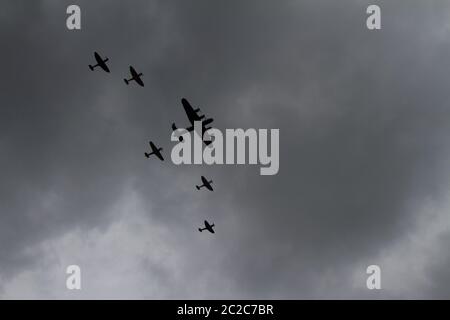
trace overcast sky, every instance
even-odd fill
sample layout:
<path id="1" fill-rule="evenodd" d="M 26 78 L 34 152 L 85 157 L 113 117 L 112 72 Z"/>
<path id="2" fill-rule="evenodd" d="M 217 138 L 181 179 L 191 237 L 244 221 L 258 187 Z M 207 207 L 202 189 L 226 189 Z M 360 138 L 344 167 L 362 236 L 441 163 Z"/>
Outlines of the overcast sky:
<path id="1" fill-rule="evenodd" d="M 356 298 L 450 298 L 450 3 L 446 1 L 367 1 L 347 0 L 221 1 L 217 0 L 143 1 L 10 1 L 3 1 L 0 16 L 1 62 L 0 93 L 0 298 L 81 299 L 287 298 L 291 299 Z M 278 128 L 280 132 L 280 171 L 274 176 L 260 176 L 258 165 L 176 166 L 170 160 L 172 121 L 182 127 L 188 123 L 179 100 L 184 97 L 214 120 L 215 128 Z M 82 31 L 69 31 L 66 27 L 66 7 L 74 2 L 82 8 Z M 367 5 L 380 4 L 382 30 L 369 32 L 365 25 Z M 66 290 L 66 266 L 73 264 L 81 266 L 82 291 Z M 382 291 L 366 289 L 366 268 L 373 263 L 381 267 Z M 109 58 L 110 74 L 89 70 L 94 50 Z M 122 82 L 131 64 L 144 75 L 145 88 Z M 143 156 L 151 139 L 164 148 L 165 162 Z M 214 181 L 214 192 L 194 189 L 203 174 Z M 215 223 L 215 235 L 197 231 L 205 219 Z"/>

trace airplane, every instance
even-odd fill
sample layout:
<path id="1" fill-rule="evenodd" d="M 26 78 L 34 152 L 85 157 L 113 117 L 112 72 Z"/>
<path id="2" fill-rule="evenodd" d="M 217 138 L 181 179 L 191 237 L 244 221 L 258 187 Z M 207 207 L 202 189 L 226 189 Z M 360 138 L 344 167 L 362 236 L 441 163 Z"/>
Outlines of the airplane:
<path id="1" fill-rule="evenodd" d="M 211 185 L 212 181 L 213 182 L 212 180 L 208 181 L 204 176 L 201 176 L 201 181 L 202 179 L 203 184 L 199 186 L 196 185 L 197 190 L 200 190 L 200 188 L 205 187 L 209 190 L 212 191 L 213 191 L 213 189 Z"/>
<path id="2" fill-rule="evenodd" d="M 202 121 L 202 136 L 208 130 L 212 128 L 206 126 L 210 124 L 215 120 L 212 118 L 205 119 L 205 115 L 201 115 L 201 116 L 198 114 L 200 110 L 199 108 L 194 109 L 187 100 L 188 99 L 182 98 L 181 101 L 191 126 L 185 129 L 189 132 L 192 132 L 194 129 L 194 122 L 197 121 Z M 177 127 L 174 122 L 172 125 L 172 129 L 173 131 L 177 130 Z M 205 145 L 209 145 L 212 141 L 204 141 Z M 183 141 L 183 136 L 179 136 L 179 141 Z"/>
<path id="3" fill-rule="evenodd" d="M 201 233 L 203 230 L 207 230 L 212 233 L 215 233 L 214 229 L 213 231 L 214 224 L 209 224 L 206 220 L 204 221 L 205 227 L 206 228 L 198 228 L 198 229 Z"/>
<path id="4" fill-rule="evenodd" d="M 145 152 L 145 156 L 148 158 L 153 154 L 157 156 L 161 161 L 164 161 L 164 159 L 160 151 L 164 150 L 162 149 L 164 148 L 158 148 L 154 145 L 152 141 L 149 142 L 149 143 L 152 150 L 153 151 L 149 153 Z"/>
<path id="5" fill-rule="evenodd" d="M 94 71 L 95 68 L 99 66 L 100 67 L 105 71 L 109 73 L 110 71 L 106 63 L 109 59 L 107 57 L 104 59 L 103 60 L 97 52 L 94 52 L 94 56 L 96 60 L 97 64 L 95 65 L 89 65 L 89 69 L 90 67 L 91 71 Z"/>
<path id="6" fill-rule="evenodd" d="M 131 66 L 130 67 L 130 71 L 132 78 L 128 79 L 124 79 L 124 82 L 128 85 L 130 81 L 136 81 L 140 86 L 144 87 L 144 84 L 141 78 L 143 75 L 142 73 L 137 73 L 135 69 Z"/>

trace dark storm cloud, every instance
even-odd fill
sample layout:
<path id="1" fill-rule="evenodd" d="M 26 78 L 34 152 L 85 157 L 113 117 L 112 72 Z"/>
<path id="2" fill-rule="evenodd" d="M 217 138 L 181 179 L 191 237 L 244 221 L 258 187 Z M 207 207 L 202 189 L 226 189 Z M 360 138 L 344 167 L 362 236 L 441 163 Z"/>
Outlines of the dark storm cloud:
<path id="1" fill-rule="evenodd" d="M 6 257 L 1 261 L 8 261 L 10 256 L 20 252 L 20 247 L 31 241 L 41 239 L 50 233 L 64 230 L 71 225 L 99 223 L 113 200 L 120 193 L 124 183 L 132 174 L 130 170 L 135 164 L 125 159 L 135 151 L 128 149 L 131 141 L 144 144 L 134 137 L 132 128 L 124 129 L 126 116 L 123 111 L 128 101 L 126 96 L 119 102 L 114 94 L 108 96 L 105 87 L 114 92 L 114 80 L 93 76 L 85 71 L 87 64 L 92 62 L 92 52 L 98 41 L 97 37 L 68 32 L 65 26 L 65 3 L 51 4 L 41 2 L 16 6 L 14 25 L 10 18 L 2 30 L 2 37 L 7 45 L 2 52 L 3 71 L 2 90 L 2 129 L 3 169 L 5 173 L 2 180 L 2 252 Z M 125 11 L 117 8 L 112 15 L 105 14 L 111 19 L 118 20 Z M 48 208 L 42 208 L 47 198 L 51 202 Z M 84 21 L 89 21 L 88 14 Z"/>
<path id="2" fill-rule="evenodd" d="M 105 228 L 113 222 L 111 207 L 127 187 L 132 186 L 147 205 L 149 220 L 173 231 L 173 237 L 182 244 L 171 254 L 183 256 L 179 272 L 210 288 L 200 294 L 188 290 L 179 281 L 160 281 L 173 286 L 166 295 L 173 298 L 204 297 L 263 298 L 380 297 L 350 283 L 355 269 L 364 274 L 367 261 L 378 258 L 381 252 L 409 234 L 423 200 L 441 202 L 448 188 L 446 164 L 449 158 L 448 89 L 446 25 L 448 6 L 445 2 L 426 3 L 415 1 L 408 4 L 382 2 L 382 31 L 370 32 L 365 28 L 366 1 L 233 1 L 123 2 L 82 1 L 82 31 L 71 32 L 65 29 L 65 9 L 70 2 L 9 3 L 1 19 L 1 39 L 7 44 L 1 53 L 2 69 L 0 147 L 2 151 L 0 258 L 3 278 L 32 267 L 37 257 L 21 254 L 28 246 L 69 232 L 75 228 Z M 277 176 L 260 176 L 257 166 L 178 167 L 145 160 L 143 153 L 150 138 L 163 146 L 167 160 L 171 148 L 170 125 L 187 123 L 179 101 L 184 96 L 214 120 L 217 128 L 280 128 L 280 170 Z M 206 218 L 215 221 L 219 232 L 210 245 L 193 239 L 196 225 Z M 88 70 L 94 49 L 110 58 L 111 75 Z M 130 63 L 144 73 L 145 89 L 122 84 Z M 201 173 L 213 178 L 217 191 L 208 195 L 194 191 Z M 142 269 L 169 278 L 167 271 L 143 261 Z M 440 280 L 449 276 L 443 271 L 433 278 L 439 297 L 448 294 L 439 288 Z M 210 280 L 230 284 L 226 291 L 210 284 Z M 445 270 L 445 259 L 429 269 Z M 387 290 L 383 297 L 395 296 Z"/>

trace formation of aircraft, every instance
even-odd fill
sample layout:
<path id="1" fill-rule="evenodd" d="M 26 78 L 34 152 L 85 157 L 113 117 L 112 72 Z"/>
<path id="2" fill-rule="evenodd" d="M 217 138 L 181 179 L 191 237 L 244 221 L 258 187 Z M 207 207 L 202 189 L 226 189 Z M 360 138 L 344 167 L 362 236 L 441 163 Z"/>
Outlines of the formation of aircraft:
<path id="1" fill-rule="evenodd" d="M 191 126 L 185 129 L 191 133 L 194 129 L 194 121 L 202 121 L 202 139 L 205 132 L 212 127 L 206 127 L 214 121 L 212 118 L 205 119 L 205 115 L 199 115 L 200 109 L 198 108 L 194 109 L 187 100 L 184 97 L 181 101 Z M 103 59 L 98 52 L 94 52 L 94 56 L 96 61 L 95 65 L 89 65 L 90 70 L 94 71 L 95 67 L 99 67 L 106 72 L 110 74 L 110 70 L 106 63 L 109 59 L 106 57 Z M 130 81 L 134 81 L 141 86 L 144 87 L 142 79 L 143 74 L 138 72 L 131 66 L 129 66 L 131 77 L 130 79 L 124 79 L 124 82 L 128 85 Z M 152 141 L 148 141 L 152 152 L 144 152 L 146 158 L 150 158 L 151 155 L 154 155 L 164 162 L 164 159 L 161 152 L 164 148 L 158 148 Z M 198 186 L 196 185 L 197 191 L 204 187 L 210 191 L 214 191 L 211 185 L 213 181 L 211 180 L 208 181 L 204 176 L 201 175 L 202 185 Z M 211 233 L 215 233 L 213 228 L 215 225 L 204 220 L 205 228 L 198 228 L 199 231 L 207 230 Z M 172 130 L 178 130 L 174 122 L 172 125 Z M 213 141 L 204 141 L 207 146 Z M 180 135 L 179 139 L 181 142 L 183 138 Z"/>
<path id="2" fill-rule="evenodd" d="M 106 72 L 110 73 L 110 70 L 106 63 L 109 59 L 107 57 L 103 59 L 98 52 L 94 52 L 94 56 L 97 63 L 94 65 L 89 65 L 90 70 L 93 71 L 96 67 L 100 67 L 102 69 Z M 130 71 L 131 77 L 130 79 L 124 79 L 124 82 L 128 85 L 130 81 L 134 81 L 140 85 L 140 86 L 144 87 L 144 84 L 142 79 L 143 73 L 139 73 L 131 66 L 129 67 Z"/>
<path id="3" fill-rule="evenodd" d="M 204 222 L 205 226 L 204 228 L 198 228 L 198 229 L 201 233 L 203 230 L 207 230 L 212 233 L 216 233 L 215 232 L 213 228 L 215 226 L 214 224 L 210 224 L 209 222 L 205 220 Z"/>
<path id="4" fill-rule="evenodd" d="M 211 127 L 206 127 L 210 124 L 215 120 L 213 118 L 209 118 L 205 119 L 205 115 L 199 115 L 200 109 L 198 108 L 194 109 L 188 101 L 187 99 L 183 98 L 182 97 L 181 102 L 182 104 L 186 114 L 190 123 L 190 126 L 185 129 L 189 132 L 192 132 L 194 129 L 194 122 L 197 121 L 202 121 L 202 137 L 207 130 L 211 129 Z M 177 127 L 174 122 L 172 125 L 172 129 L 173 131 L 177 130 Z M 212 141 L 204 141 L 205 145 L 209 145 Z M 181 135 L 178 139 L 182 142 L 183 138 Z"/>
<path id="5" fill-rule="evenodd" d="M 96 67 L 99 67 L 104 70 L 104 71 L 109 73 L 110 71 L 106 63 L 109 59 L 107 58 L 103 59 L 97 52 L 94 52 L 94 56 L 97 63 L 98 64 L 93 65 L 89 65 L 89 67 L 93 72 Z"/>
<path id="6" fill-rule="evenodd" d="M 203 187 L 207 188 L 208 190 L 213 191 L 213 189 L 211 185 L 212 181 L 213 182 L 212 180 L 208 181 L 204 176 L 201 176 L 201 179 L 203 184 L 199 186 L 196 185 L 197 190 L 199 190 Z"/>
<path id="7" fill-rule="evenodd" d="M 187 99 L 183 98 L 182 97 L 181 102 L 190 123 L 190 126 L 186 130 L 191 133 L 194 129 L 194 121 L 202 121 L 202 139 L 204 134 L 208 130 L 212 127 L 206 127 L 210 124 L 215 120 L 213 118 L 209 118 L 205 119 L 205 115 L 199 115 L 200 109 L 198 108 L 194 109 L 191 105 Z M 211 180 L 208 181 L 204 176 L 201 175 L 202 185 L 198 186 L 196 185 L 197 191 L 204 187 L 210 191 L 214 191 L 211 185 L 213 181 Z M 204 230 L 207 230 L 212 233 L 215 233 L 213 229 L 214 224 L 209 224 L 205 219 L 205 228 L 201 228 L 197 229 L 201 232 Z M 172 123 L 172 130 L 174 131 L 178 129 L 175 123 Z M 212 141 L 204 141 L 205 145 L 209 145 Z M 181 142 L 184 138 L 180 135 L 179 139 Z"/>
<path id="8" fill-rule="evenodd" d="M 145 152 L 145 156 L 148 158 L 151 156 L 149 155 L 154 155 L 158 157 L 161 161 L 164 161 L 164 159 L 161 153 L 161 150 L 162 152 L 163 148 L 157 148 L 151 140 L 149 143 L 149 144 L 151 148 L 152 152 L 149 153 Z"/>
<path id="9" fill-rule="evenodd" d="M 137 83 L 141 86 L 144 87 L 144 84 L 141 78 L 143 75 L 142 73 L 138 73 L 131 65 L 129 68 L 130 69 L 130 73 L 132 77 L 129 79 L 124 79 L 124 81 L 128 86 L 129 82 L 130 82 L 134 80 Z"/>

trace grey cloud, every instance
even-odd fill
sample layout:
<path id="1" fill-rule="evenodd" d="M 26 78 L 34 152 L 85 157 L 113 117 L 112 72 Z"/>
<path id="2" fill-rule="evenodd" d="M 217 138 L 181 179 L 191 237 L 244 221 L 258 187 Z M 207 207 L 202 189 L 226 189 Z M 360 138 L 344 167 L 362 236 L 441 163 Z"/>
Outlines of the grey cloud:
<path id="1" fill-rule="evenodd" d="M 196 282 L 168 281 L 173 270 L 153 259 L 139 260 L 139 254 L 129 256 L 136 271 L 157 275 L 166 297 L 303 298 L 414 297 L 415 283 L 409 290 L 374 293 L 352 283 L 355 272 L 365 274 L 365 263 L 383 257 L 383 253 L 408 237 L 421 212 L 416 209 L 425 202 L 444 203 L 447 191 L 449 117 L 446 63 L 449 47 L 445 38 L 448 4 L 436 1 L 405 4 L 381 1 L 383 30 L 370 33 L 365 27 L 366 1 L 152 1 L 119 2 L 80 1 L 83 17 L 82 31 L 72 32 L 65 29 L 65 9 L 70 2 L 43 2 L 29 4 L 8 2 L 8 15 L 1 15 L 1 39 L 8 44 L 0 53 L 2 62 L 0 146 L 3 156 L 0 162 L 4 171 L 0 188 L 0 254 L 3 289 L 18 274 L 38 268 L 44 256 L 24 250 L 42 242 L 59 241 L 79 227 L 87 233 L 100 228 L 106 235 L 118 218 L 110 213 L 123 193 L 130 188 L 140 197 L 148 220 L 144 222 L 171 231 L 160 236 L 174 242 L 170 254 L 178 262 L 177 279 L 192 277 Z M 257 166 L 180 166 L 149 161 L 142 156 L 149 138 L 160 143 L 169 157 L 171 122 L 186 123 L 179 100 L 184 96 L 214 119 L 217 128 L 280 128 L 280 170 L 277 176 L 261 177 Z M 428 296 L 448 297 L 444 286 L 446 259 L 434 260 L 416 277 L 434 281 Z M 95 49 L 110 58 L 111 74 L 93 73 L 87 68 Z M 122 82 L 130 63 L 144 73 L 145 88 L 127 87 Z M 215 238 L 198 238 L 195 226 L 205 219 L 215 220 L 218 231 Z M 194 190 L 201 173 L 213 179 L 217 190 L 210 195 Z M 152 297 L 153 291 L 140 287 L 125 297 Z M 95 294 L 85 293 L 91 298 L 102 298 L 101 288 Z M 198 291 L 180 288 L 192 284 Z M 403 261 L 396 261 L 399 271 Z"/>

